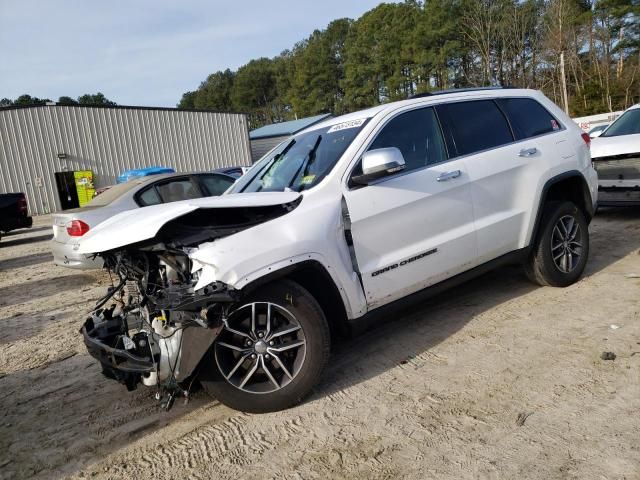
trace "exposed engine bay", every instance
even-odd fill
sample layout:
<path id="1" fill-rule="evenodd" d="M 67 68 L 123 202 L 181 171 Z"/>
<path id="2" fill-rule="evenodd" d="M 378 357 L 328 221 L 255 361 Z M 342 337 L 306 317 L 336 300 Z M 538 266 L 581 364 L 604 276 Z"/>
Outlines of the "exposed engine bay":
<path id="1" fill-rule="evenodd" d="M 210 349 L 224 325 L 225 318 L 238 304 L 240 292 L 223 283 L 215 281 L 198 286 L 202 271 L 189 256 L 200 244 L 228 236 L 287 213 L 298 205 L 288 205 L 213 211 L 197 210 L 166 223 L 153 239 L 100 254 L 112 278 L 112 285 L 105 296 L 97 302 L 95 309 L 86 320 L 81 330 L 89 353 L 101 362 L 103 374 L 122 383 L 131 391 L 140 383 L 157 389 L 156 397 L 164 408 L 170 408 L 178 395 L 188 398 L 190 388 L 198 373 L 198 368 L 204 356 Z"/>
<path id="2" fill-rule="evenodd" d="M 106 267 L 120 279 L 98 303 L 96 309 L 85 322 L 82 331 L 89 352 L 101 362 L 104 375 L 122 382 L 131 391 L 140 383 L 158 388 L 158 399 L 162 399 L 164 408 L 170 408 L 177 393 L 187 397 L 189 388 L 180 385 L 194 375 L 196 367 L 221 330 L 226 311 L 233 303 L 238 293 L 229 291 L 222 285 L 214 284 L 194 292 L 199 275 L 190 272 L 191 262 L 184 252 L 122 251 L 104 256 Z"/>

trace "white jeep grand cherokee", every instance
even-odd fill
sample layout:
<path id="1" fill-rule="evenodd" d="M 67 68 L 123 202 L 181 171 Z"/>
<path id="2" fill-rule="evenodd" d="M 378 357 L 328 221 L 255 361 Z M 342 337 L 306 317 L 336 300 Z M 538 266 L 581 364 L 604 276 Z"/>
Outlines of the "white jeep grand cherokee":
<path id="1" fill-rule="evenodd" d="M 559 108 L 537 91 L 512 89 L 474 89 L 424 95 L 335 118 L 309 128 L 274 149 L 251 168 L 225 195 L 149 207 L 119 214 L 90 231 L 81 241 L 80 252 L 98 254 L 118 279 L 81 328 L 89 352 L 101 361 L 104 374 L 134 389 L 138 382 L 158 388 L 158 397 L 167 409 L 176 395 L 186 396 L 194 378 L 221 402 L 244 411 L 267 412 L 298 404 L 318 381 L 329 357 L 332 333 L 352 332 L 403 300 L 417 300 L 506 262 L 522 262 L 530 279 L 541 285 L 564 287 L 579 279 L 590 251 L 588 225 L 596 206 L 597 178 L 590 161 L 589 139 Z"/>

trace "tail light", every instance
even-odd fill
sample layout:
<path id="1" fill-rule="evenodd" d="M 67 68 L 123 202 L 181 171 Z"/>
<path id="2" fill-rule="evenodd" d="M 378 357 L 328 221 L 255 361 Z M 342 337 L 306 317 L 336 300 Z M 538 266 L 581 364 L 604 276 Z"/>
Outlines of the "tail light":
<path id="1" fill-rule="evenodd" d="M 74 237 L 80 237 L 89 232 L 90 226 L 84 222 L 80 220 L 74 220 L 66 224 L 66 229 L 69 236 Z"/>
<path id="2" fill-rule="evenodd" d="M 587 134 L 589 133 L 582 133 L 581 136 L 588 148 L 589 146 L 590 148 L 591 141 L 591 137 Z"/>
<path id="3" fill-rule="evenodd" d="M 28 211 L 28 208 L 26 198 L 23 196 L 19 199 L 18 204 L 18 209 L 21 214 L 25 214 L 26 215 Z"/>

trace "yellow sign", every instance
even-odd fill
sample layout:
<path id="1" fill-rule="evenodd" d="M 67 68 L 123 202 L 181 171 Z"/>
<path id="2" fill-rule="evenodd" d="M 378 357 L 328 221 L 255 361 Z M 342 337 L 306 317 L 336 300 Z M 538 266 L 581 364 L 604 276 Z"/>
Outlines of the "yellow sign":
<path id="1" fill-rule="evenodd" d="M 74 175 L 79 205 L 81 207 L 88 203 L 94 196 L 95 190 L 93 180 L 93 172 L 89 170 L 85 171 L 74 171 Z"/>

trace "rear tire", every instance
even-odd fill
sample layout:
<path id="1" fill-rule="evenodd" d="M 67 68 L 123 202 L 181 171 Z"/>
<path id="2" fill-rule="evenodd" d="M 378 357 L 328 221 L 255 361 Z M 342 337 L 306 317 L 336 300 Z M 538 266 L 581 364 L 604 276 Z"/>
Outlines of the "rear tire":
<path id="1" fill-rule="evenodd" d="M 541 225 L 541 229 L 533 246 L 531 254 L 525 266 L 525 272 L 531 281 L 543 286 L 565 287 L 574 283 L 580 278 L 586 265 L 589 251 L 589 239 L 588 226 L 584 213 L 573 202 L 550 202 L 545 205 Z"/>
<path id="2" fill-rule="evenodd" d="M 320 306 L 313 296 L 297 283 L 287 280 L 280 280 L 261 287 L 247 296 L 228 317 L 225 325 L 209 353 L 205 357 L 200 382 L 206 391 L 222 403 L 234 409 L 254 413 L 272 412 L 288 408 L 301 402 L 319 380 L 329 358 L 330 338 L 328 323 Z"/>

